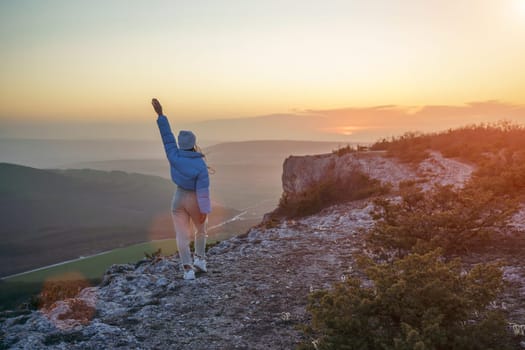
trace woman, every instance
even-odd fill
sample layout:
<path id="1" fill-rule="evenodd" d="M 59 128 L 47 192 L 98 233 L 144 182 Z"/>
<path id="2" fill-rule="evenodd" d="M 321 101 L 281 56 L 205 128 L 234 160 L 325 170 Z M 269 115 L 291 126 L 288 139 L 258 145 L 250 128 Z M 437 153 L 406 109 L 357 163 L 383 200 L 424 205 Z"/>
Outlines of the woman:
<path id="1" fill-rule="evenodd" d="M 181 130 L 178 136 L 178 146 L 171 129 L 167 117 L 163 115 L 162 107 L 158 100 L 154 98 L 152 102 L 153 107 L 158 116 L 157 122 L 170 166 L 172 180 L 177 186 L 172 203 L 172 216 L 180 259 L 184 270 L 183 278 L 187 280 L 195 279 L 195 269 L 207 272 L 205 256 L 206 234 L 207 216 L 211 211 L 211 205 L 209 193 L 209 178 L 208 169 L 203 154 L 197 151 L 196 138 L 192 132 Z M 192 238 L 192 221 L 196 228 L 195 239 L 195 253 L 193 262 L 190 251 L 189 243 Z"/>

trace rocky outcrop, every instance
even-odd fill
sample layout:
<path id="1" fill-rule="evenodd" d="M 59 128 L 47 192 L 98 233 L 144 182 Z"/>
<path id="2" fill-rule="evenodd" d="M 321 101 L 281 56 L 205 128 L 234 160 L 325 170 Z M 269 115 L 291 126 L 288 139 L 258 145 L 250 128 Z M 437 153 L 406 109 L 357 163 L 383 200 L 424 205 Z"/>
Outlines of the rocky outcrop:
<path id="1" fill-rule="evenodd" d="M 75 298 L 59 302 L 47 309 L 3 320 L 0 326 L 0 337 L 5 347 L 12 349 L 293 349 L 298 342 L 305 340 L 297 328 L 310 320 L 305 308 L 308 293 L 317 289 L 330 287 L 332 283 L 358 273 L 353 256 L 359 252 L 365 252 L 362 233 L 375 225 L 371 215 L 374 206 L 369 200 L 361 200 L 333 206 L 311 216 L 295 220 L 283 219 L 266 227 L 260 225 L 249 230 L 245 235 L 226 240 L 208 251 L 209 272 L 198 275 L 195 281 L 182 280 L 177 256 L 144 260 L 136 264 L 114 265 L 105 274 L 101 285 L 85 289 Z M 353 167 L 362 167 L 370 176 L 397 183 L 408 178 L 427 180 L 426 184 L 450 182 L 459 186 L 469 177 L 472 167 L 434 155 L 428 162 L 427 171 L 415 170 L 377 154 L 364 157 L 350 154 L 340 157 L 345 164 L 339 164 L 334 155 L 289 158 L 285 164 L 283 184 L 288 194 L 300 193 L 328 174 L 342 174 Z M 505 278 L 514 286 L 497 302 L 506 307 L 515 326 L 525 324 L 525 300 L 525 268 L 515 253 L 501 254 L 496 259 L 505 259 Z M 435 176 L 430 172 L 442 165 L 442 172 Z M 302 174 L 292 178 L 291 173 Z"/>
<path id="2" fill-rule="evenodd" d="M 339 182 L 353 172 L 358 171 L 364 172 L 374 178 L 378 178 L 381 182 L 386 183 L 388 182 L 396 184 L 414 174 L 408 167 L 398 163 L 391 159 L 382 156 L 382 152 L 368 152 L 366 153 L 348 153 L 341 155 L 335 153 L 312 156 L 303 156 L 299 157 L 295 156 L 288 157 L 283 164 L 282 182 L 283 186 L 283 197 L 289 202 L 296 202 L 308 196 L 308 192 L 314 187 L 322 183 L 331 181 L 335 182 Z M 389 174 L 388 178 L 377 176 L 373 176 L 380 173 Z M 385 173 L 386 169 L 392 170 Z"/>
<path id="3" fill-rule="evenodd" d="M 451 159 L 444 158 L 439 152 L 431 152 L 429 157 L 415 168 L 407 164 L 399 163 L 396 159 L 385 156 L 385 152 L 378 151 L 374 152 L 356 152 L 339 155 L 335 153 L 311 156 L 291 156 L 284 161 L 282 178 L 283 188 L 283 197 L 290 202 L 296 202 L 308 196 L 308 192 L 314 187 L 321 183 L 329 181 L 338 182 L 354 171 L 362 172 L 384 184 L 391 184 L 395 188 L 403 181 L 411 180 L 420 181 L 424 189 L 428 189 L 436 184 L 462 186 L 470 177 L 474 170 L 473 166 Z"/>

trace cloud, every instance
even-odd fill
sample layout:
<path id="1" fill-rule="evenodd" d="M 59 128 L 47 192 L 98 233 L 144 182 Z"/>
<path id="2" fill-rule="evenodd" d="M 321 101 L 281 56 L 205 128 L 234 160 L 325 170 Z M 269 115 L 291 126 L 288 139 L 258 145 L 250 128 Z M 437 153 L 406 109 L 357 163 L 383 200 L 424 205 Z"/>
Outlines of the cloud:
<path id="1" fill-rule="evenodd" d="M 521 124 L 525 124 L 525 105 L 511 104 L 495 100 L 489 101 L 471 102 L 464 105 L 429 105 L 421 107 L 408 107 L 393 105 L 389 105 L 360 108 L 348 108 L 321 110 L 308 110 L 304 112 L 325 117 L 330 127 L 336 130 L 346 126 L 352 126 L 356 129 L 351 135 L 357 140 L 368 139 L 372 141 L 377 138 L 398 135 L 408 131 L 419 131 L 426 132 L 439 131 L 471 124 L 494 122 L 501 120 L 509 120 Z"/>
<path id="2" fill-rule="evenodd" d="M 265 140 L 299 140 L 353 142 L 373 142 L 384 137 L 400 135 L 408 131 L 419 131 L 426 132 L 439 131 L 476 123 L 508 120 L 525 125 L 525 106 L 493 100 L 467 103 L 463 105 L 428 105 L 420 107 L 410 106 L 386 105 L 358 108 L 354 107 L 334 109 L 305 110 L 282 114 L 276 114 L 244 118 L 211 120 L 191 123 L 181 123 L 174 117 L 170 117 L 172 127 L 175 133 L 182 129 L 194 130 L 203 145 L 226 141 Z M 90 139 L 102 138 L 109 139 L 158 139 L 158 134 L 154 117 L 150 121 L 138 123 L 114 122 L 103 123 L 53 122 L 35 124 L 29 122 L 4 124 L 4 128 L 0 130 L 0 137 L 18 137 Z"/>

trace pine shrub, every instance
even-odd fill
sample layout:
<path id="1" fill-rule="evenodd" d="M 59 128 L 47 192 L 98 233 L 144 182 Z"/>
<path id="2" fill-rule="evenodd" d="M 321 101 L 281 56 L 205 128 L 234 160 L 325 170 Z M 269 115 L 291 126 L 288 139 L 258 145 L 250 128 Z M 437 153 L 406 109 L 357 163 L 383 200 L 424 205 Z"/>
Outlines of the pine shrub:
<path id="1" fill-rule="evenodd" d="M 365 266 L 366 283 L 354 277 L 334 284 L 332 289 L 317 291 L 310 295 L 307 308 L 312 316 L 312 325 L 306 328 L 306 334 L 315 341 L 302 343 L 298 349 L 395 349 L 399 350 L 412 349 L 473 349 L 511 349 L 511 340 L 506 330 L 505 318 L 501 311 L 488 307 L 502 289 L 502 274 L 498 266 L 490 264 L 479 264 L 467 272 L 462 270 L 459 260 L 443 261 L 439 249 L 425 254 L 412 253 L 392 263 L 378 264 L 364 257 L 360 265 Z"/>

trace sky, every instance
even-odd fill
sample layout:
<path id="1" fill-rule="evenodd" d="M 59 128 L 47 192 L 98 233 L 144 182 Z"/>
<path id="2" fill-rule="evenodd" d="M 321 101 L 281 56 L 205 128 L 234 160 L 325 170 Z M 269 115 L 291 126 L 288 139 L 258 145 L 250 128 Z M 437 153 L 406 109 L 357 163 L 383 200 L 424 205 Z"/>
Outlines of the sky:
<path id="1" fill-rule="evenodd" d="M 203 132 L 214 133 L 204 125 L 225 126 L 214 130 L 220 134 L 232 125 L 227 120 L 268 115 L 323 116 L 326 127 L 311 122 L 312 130 L 348 137 L 358 128 L 366 127 L 362 111 L 366 111 L 373 125 L 399 125 L 420 128 L 397 114 L 377 112 L 384 106 L 408 116 L 418 115 L 417 111 L 439 110 L 432 123 L 436 128 L 462 124 L 461 114 L 445 115 L 445 111 L 470 110 L 468 122 L 498 119 L 493 110 L 479 110 L 479 105 L 497 105 L 512 113 L 502 113 L 501 118 L 516 117 L 520 122 L 525 101 L 525 0 L 394 0 L 298 1 L 274 0 L 258 1 L 94 0 L 86 1 L 46 0 L 0 1 L 0 137 L 72 137 L 87 138 L 150 137 L 153 131 L 144 129 L 154 116 L 150 104 L 151 97 L 157 97 L 164 106 L 166 114 L 182 125 L 200 125 Z M 239 129 L 247 139 L 258 139 L 257 130 Z M 279 118 L 266 118 L 268 128 L 279 129 Z M 309 137 L 292 133 L 289 138 Z M 361 117 L 357 124 L 356 110 Z"/>

